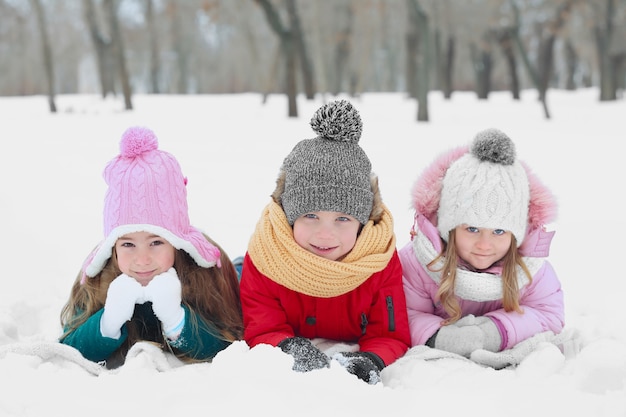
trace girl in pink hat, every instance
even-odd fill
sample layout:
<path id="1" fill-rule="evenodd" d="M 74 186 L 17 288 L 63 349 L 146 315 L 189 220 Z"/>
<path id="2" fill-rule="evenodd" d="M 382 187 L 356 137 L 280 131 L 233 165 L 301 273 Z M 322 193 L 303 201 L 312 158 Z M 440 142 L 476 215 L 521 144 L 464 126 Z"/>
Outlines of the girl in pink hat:
<path id="1" fill-rule="evenodd" d="M 516 157 L 514 144 L 507 135 L 496 129 L 489 129 L 478 133 L 471 146 L 452 150 L 439 157 L 418 179 L 412 189 L 415 222 L 412 239 L 399 253 L 402 263 L 412 345 L 424 345 L 474 359 L 473 352 L 499 352 L 509 349 L 534 336 L 545 332 L 560 333 L 564 326 L 564 305 L 561 285 L 553 268 L 547 259 L 553 232 L 547 232 L 544 226 L 555 219 L 556 205 L 554 197 Z"/>
<path id="2" fill-rule="evenodd" d="M 229 258 L 213 240 L 190 224 L 188 214 L 186 183 L 179 164 L 171 154 L 159 150 L 156 136 L 148 129 L 134 127 L 125 132 L 120 143 L 121 153 L 106 166 L 103 174 L 108 187 L 105 197 L 104 216 L 104 239 L 86 260 L 72 288 L 70 298 L 60 313 L 64 332 L 60 341 L 77 349 L 89 360 L 104 363 L 108 369 L 124 364 L 126 353 L 138 341 L 154 342 L 184 361 L 208 361 L 233 341 L 241 339 L 243 330 L 237 274 Z"/>

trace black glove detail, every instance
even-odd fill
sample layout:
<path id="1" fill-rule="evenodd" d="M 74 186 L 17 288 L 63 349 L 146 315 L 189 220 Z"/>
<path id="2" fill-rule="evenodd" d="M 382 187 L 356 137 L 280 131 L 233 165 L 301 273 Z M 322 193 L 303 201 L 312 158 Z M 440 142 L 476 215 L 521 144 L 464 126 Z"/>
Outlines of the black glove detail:
<path id="1" fill-rule="evenodd" d="M 363 381 L 373 385 L 380 382 L 380 373 L 385 366 L 383 360 L 376 354 L 369 352 L 339 352 L 332 357 L 345 367 L 347 371 L 353 374 Z"/>
<path id="2" fill-rule="evenodd" d="M 295 361 L 292 369 L 299 372 L 306 372 L 331 366 L 329 357 L 312 344 L 309 339 L 302 337 L 291 337 L 283 340 L 277 345 L 284 352 L 294 357 Z"/>

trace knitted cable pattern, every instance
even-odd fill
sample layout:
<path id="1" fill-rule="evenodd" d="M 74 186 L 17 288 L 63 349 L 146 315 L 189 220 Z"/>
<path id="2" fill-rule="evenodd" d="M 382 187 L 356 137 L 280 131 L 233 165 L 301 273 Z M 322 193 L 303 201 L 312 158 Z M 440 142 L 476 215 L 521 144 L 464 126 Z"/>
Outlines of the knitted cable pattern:
<path id="1" fill-rule="evenodd" d="M 375 224 L 370 220 L 363 228 L 352 251 L 341 261 L 331 261 L 308 252 L 295 242 L 292 230 L 280 205 L 272 201 L 264 210 L 249 243 L 248 252 L 257 269 L 271 280 L 294 291 L 315 297 L 330 298 L 350 292 L 367 280 L 371 275 L 384 269 L 389 262 L 395 250 L 395 236 L 393 230 L 393 219 L 387 207 L 383 206 L 383 214 L 380 222 Z"/>

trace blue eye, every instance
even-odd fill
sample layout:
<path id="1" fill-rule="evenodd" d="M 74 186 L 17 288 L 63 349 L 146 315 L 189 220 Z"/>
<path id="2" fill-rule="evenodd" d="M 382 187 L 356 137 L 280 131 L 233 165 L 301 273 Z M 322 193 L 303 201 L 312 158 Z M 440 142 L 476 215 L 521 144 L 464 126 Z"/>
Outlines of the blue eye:
<path id="1" fill-rule="evenodd" d="M 317 217 L 317 215 L 313 213 L 309 213 L 302 215 L 303 218 L 314 219 L 318 218 Z"/>
<path id="2" fill-rule="evenodd" d="M 494 229 L 493 233 L 498 236 L 502 235 L 506 233 L 506 231 L 502 229 Z"/>
<path id="3" fill-rule="evenodd" d="M 472 233 L 478 233 L 479 231 L 479 229 L 477 227 L 469 226 L 465 229 L 469 232 Z"/>
<path id="4" fill-rule="evenodd" d="M 337 221 L 342 222 L 348 222 L 352 220 L 349 217 L 341 216 L 337 218 Z"/>

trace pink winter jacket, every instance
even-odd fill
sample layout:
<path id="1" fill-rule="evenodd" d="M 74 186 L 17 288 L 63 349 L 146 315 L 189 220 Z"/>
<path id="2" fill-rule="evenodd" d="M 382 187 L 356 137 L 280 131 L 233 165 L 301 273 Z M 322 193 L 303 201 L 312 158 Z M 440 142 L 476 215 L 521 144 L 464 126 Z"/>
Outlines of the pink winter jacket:
<path id="1" fill-rule="evenodd" d="M 537 333 L 550 330 L 557 334 L 564 328 L 564 301 L 560 283 L 553 268 L 546 259 L 554 232 L 547 232 L 544 226 L 556 218 L 556 202 L 554 196 L 538 179 L 524 163 L 530 187 L 530 196 L 527 233 L 519 250 L 532 275 L 531 283 L 523 272 L 518 271 L 518 287 L 520 291 L 520 305 L 524 314 L 503 311 L 501 299 L 502 293 L 501 280 L 498 269 L 487 272 L 474 272 L 459 268 L 455 285 L 455 293 L 459 299 L 462 315 L 488 316 L 493 319 L 500 331 L 502 338 L 501 350 L 509 348 Z M 414 184 L 412 190 L 412 201 L 415 212 L 414 236 L 410 242 L 398 252 L 403 268 L 403 280 L 406 298 L 412 346 L 423 344 L 441 327 L 441 323 L 448 315 L 440 304 L 435 301 L 441 274 L 427 269 L 426 265 L 441 252 L 442 243 L 436 225 L 443 178 L 449 166 L 468 151 L 468 147 L 462 146 L 440 155 L 421 175 Z"/>
<path id="2" fill-rule="evenodd" d="M 550 330 L 558 334 L 564 327 L 564 301 L 560 283 L 553 268 L 548 261 L 537 258 L 532 262 L 528 262 L 533 276 L 532 282 L 520 287 L 520 305 L 525 313 L 507 312 L 502 307 L 501 298 L 479 291 L 468 290 L 467 295 L 470 299 L 459 298 L 459 303 L 462 310 L 462 317 L 471 314 L 477 316 L 487 316 L 494 319 L 500 330 L 503 342 L 500 349 L 506 349 L 540 332 Z M 449 316 L 440 304 L 434 302 L 439 285 L 426 271 L 426 267 L 416 258 L 413 240 L 398 251 L 403 268 L 403 278 L 407 307 L 412 346 L 423 344 L 441 327 L 441 321 Z M 467 271 L 469 280 L 480 280 L 480 274 Z M 497 274 L 493 278 L 500 278 Z"/>

